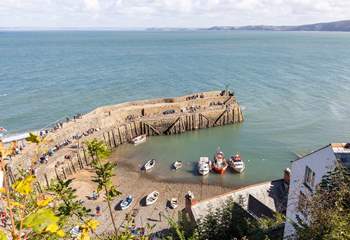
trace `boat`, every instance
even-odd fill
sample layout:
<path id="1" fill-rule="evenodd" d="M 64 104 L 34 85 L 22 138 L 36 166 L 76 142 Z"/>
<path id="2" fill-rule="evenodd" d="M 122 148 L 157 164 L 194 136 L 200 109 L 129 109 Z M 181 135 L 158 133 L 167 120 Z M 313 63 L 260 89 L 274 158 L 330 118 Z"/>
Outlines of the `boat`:
<path id="1" fill-rule="evenodd" d="M 198 162 L 198 172 L 199 174 L 204 176 L 208 174 L 210 170 L 210 165 L 209 158 L 207 157 L 200 157 L 200 160 Z"/>
<path id="2" fill-rule="evenodd" d="M 193 192 L 189 191 L 188 191 L 185 196 L 186 199 L 191 199 L 189 200 L 194 199 L 194 195 Z"/>
<path id="3" fill-rule="evenodd" d="M 170 208 L 174 209 L 178 207 L 178 202 L 177 198 L 171 198 L 170 202 L 169 200 L 170 204 Z"/>
<path id="4" fill-rule="evenodd" d="M 175 170 L 176 170 L 182 167 L 182 161 L 175 161 L 172 165 Z"/>
<path id="5" fill-rule="evenodd" d="M 79 226 L 77 225 L 78 226 L 74 226 L 69 232 L 71 237 L 75 239 L 81 236 L 81 231 Z"/>
<path id="6" fill-rule="evenodd" d="M 239 173 L 242 173 L 245 169 L 245 165 L 239 154 L 234 155 L 236 156 L 231 156 L 229 163 L 230 167 L 235 171 Z"/>
<path id="7" fill-rule="evenodd" d="M 212 166 L 213 171 L 219 174 L 224 174 L 228 166 L 228 165 L 225 159 L 224 154 L 223 152 L 218 149 L 214 157 L 214 160 Z"/>
<path id="8" fill-rule="evenodd" d="M 143 169 L 147 171 L 151 169 L 155 166 L 156 160 L 154 159 L 150 159 L 152 160 L 149 160 L 144 164 Z"/>
<path id="9" fill-rule="evenodd" d="M 142 143 L 146 141 L 147 135 L 145 134 L 141 135 L 140 135 L 132 139 L 131 142 L 132 143 L 135 145 Z"/>
<path id="10" fill-rule="evenodd" d="M 120 206 L 121 210 L 125 210 L 126 209 L 130 206 L 133 201 L 133 197 L 130 195 L 126 197 L 120 204 Z"/>
<path id="11" fill-rule="evenodd" d="M 159 195 L 159 192 L 155 191 L 153 191 L 153 192 L 148 195 L 147 194 L 146 200 L 146 204 L 147 206 L 150 205 L 154 204 L 158 199 Z"/>

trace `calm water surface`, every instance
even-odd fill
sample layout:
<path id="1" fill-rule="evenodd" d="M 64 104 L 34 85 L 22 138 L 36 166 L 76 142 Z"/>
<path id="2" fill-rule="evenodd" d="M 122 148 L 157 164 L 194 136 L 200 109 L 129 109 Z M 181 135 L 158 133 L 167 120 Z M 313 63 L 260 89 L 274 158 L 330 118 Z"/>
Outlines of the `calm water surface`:
<path id="1" fill-rule="evenodd" d="M 145 160 L 151 158 L 159 159 L 159 165 L 151 174 L 162 178 L 174 180 L 202 181 L 200 177 L 192 175 L 193 163 L 201 156 L 212 157 L 218 145 L 228 155 L 239 151 L 247 162 L 247 171 L 241 175 L 234 175 L 229 172 L 223 177 L 212 175 L 203 181 L 235 185 L 251 183 L 280 177 L 283 169 L 295 158 L 295 153 L 303 153 L 333 141 L 349 141 L 350 125 L 350 33 L 265 32 L 0 32 L 0 126 L 6 127 L 10 132 L 20 132 L 43 127 L 65 116 L 88 111 L 98 106 L 132 100 L 166 96 L 173 96 L 215 89 L 221 89 L 227 86 L 234 90 L 244 110 L 245 122 L 240 125 L 209 129 L 172 137 L 155 137 L 138 146 L 122 146 L 118 151 L 119 155 L 133 164 L 135 168 Z M 170 162 L 180 160 L 186 162 L 185 167 L 178 173 L 169 171 Z"/>

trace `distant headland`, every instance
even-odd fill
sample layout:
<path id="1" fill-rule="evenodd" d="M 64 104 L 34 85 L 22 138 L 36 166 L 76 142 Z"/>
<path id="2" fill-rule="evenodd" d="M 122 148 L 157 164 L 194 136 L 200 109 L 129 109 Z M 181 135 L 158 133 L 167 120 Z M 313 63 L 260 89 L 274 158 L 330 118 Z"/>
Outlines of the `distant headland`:
<path id="1" fill-rule="evenodd" d="M 350 30 L 350 20 L 343 20 L 345 21 L 340 21 L 324 23 L 319 23 L 303 25 L 293 26 L 284 26 L 262 25 L 258 25 L 242 26 L 238 27 L 230 26 L 214 26 L 207 29 L 205 30 L 242 30 L 275 31 L 336 31 L 349 32 Z"/>
<path id="2" fill-rule="evenodd" d="M 198 29 L 190 28 L 148 28 L 147 31 L 189 31 L 193 30 L 226 31 L 235 31 L 239 30 L 250 31 L 319 31 L 342 32 L 350 32 L 350 20 L 345 20 L 343 21 L 339 21 L 323 23 L 319 23 L 303 25 L 289 26 L 262 25 L 258 25 L 236 26 L 214 26 L 207 28 L 196 28 Z"/>

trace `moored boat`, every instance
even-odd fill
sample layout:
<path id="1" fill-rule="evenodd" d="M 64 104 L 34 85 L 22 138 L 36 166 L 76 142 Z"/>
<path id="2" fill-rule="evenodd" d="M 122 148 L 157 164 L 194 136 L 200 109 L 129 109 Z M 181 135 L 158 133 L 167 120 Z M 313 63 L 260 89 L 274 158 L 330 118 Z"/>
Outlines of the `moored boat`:
<path id="1" fill-rule="evenodd" d="M 155 204 L 154 203 L 157 201 L 159 197 L 159 192 L 155 191 L 153 191 L 153 192 L 148 195 L 147 195 L 146 199 L 146 203 L 147 207 L 149 205 Z"/>
<path id="2" fill-rule="evenodd" d="M 178 202 L 177 198 L 171 198 L 170 202 L 169 200 L 170 204 L 170 206 L 173 210 L 174 209 L 178 207 Z"/>
<path id="3" fill-rule="evenodd" d="M 239 154 L 234 155 L 236 156 L 231 156 L 230 159 L 229 164 L 232 169 L 236 172 L 241 173 L 245 170 L 245 166 L 244 162 L 241 158 Z"/>
<path id="4" fill-rule="evenodd" d="M 133 201 L 133 197 L 131 195 L 127 196 L 120 204 L 120 208 L 123 210 L 126 209 L 130 206 Z"/>
<path id="5" fill-rule="evenodd" d="M 154 159 L 150 159 L 152 160 L 149 160 L 144 164 L 143 169 L 147 171 L 151 169 L 155 166 L 156 162 L 156 160 Z"/>
<path id="6" fill-rule="evenodd" d="M 224 156 L 224 154 L 219 148 L 214 156 L 214 160 L 212 166 L 213 171 L 219 174 L 224 174 L 228 166 L 228 165 Z"/>
<path id="7" fill-rule="evenodd" d="M 146 141 L 147 135 L 145 134 L 138 136 L 132 139 L 131 142 L 132 143 L 135 145 L 139 144 Z"/>
<path id="8" fill-rule="evenodd" d="M 172 165 L 172 167 L 176 170 L 182 167 L 182 161 L 175 161 Z"/>
<path id="9" fill-rule="evenodd" d="M 210 170 L 210 165 L 209 158 L 207 157 L 200 157 L 200 160 L 198 162 L 198 173 L 203 176 L 208 174 Z"/>

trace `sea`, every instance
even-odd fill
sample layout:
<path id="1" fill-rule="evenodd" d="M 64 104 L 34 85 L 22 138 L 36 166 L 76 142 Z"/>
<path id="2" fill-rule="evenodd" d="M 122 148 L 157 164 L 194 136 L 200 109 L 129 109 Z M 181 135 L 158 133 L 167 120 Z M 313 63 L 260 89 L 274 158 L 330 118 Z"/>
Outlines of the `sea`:
<path id="1" fill-rule="evenodd" d="M 350 33 L 324 32 L 211 31 L 155 32 L 147 31 L 33 31 L 20 32 L 0 32 L 0 127 L 5 127 L 9 134 L 35 130 L 49 126 L 57 120 L 79 113 L 85 113 L 99 106 L 150 98 L 175 96 L 210 90 L 230 89 L 234 92 L 242 108 L 245 120 L 242 124 L 225 126 L 172 136 L 151 137 L 140 146 L 124 145 L 114 152 L 137 169 L 142 163 L 151 158 L 157 159 L 157 166 L 149 175 L 162 180 L 198 182 L 234 186 L 239 186 L 281 178 L 284 170 L 298 155 L 307 153 L 331 142 L 350 142 Z M 239 152 L 247 164 L 244 174 L 234 174 L 229 171 L 223 176 L 211 174 L 205 178 L 196 175 L 195 164 L 201 155 L 212 158 L 218 146 L 228 156 Z M 184 167 L 176 172 L 170 170 L 170 164 L 176 160 L 184 161 Z"/>

